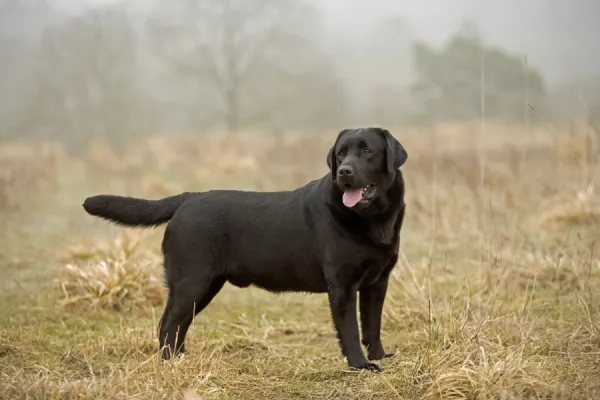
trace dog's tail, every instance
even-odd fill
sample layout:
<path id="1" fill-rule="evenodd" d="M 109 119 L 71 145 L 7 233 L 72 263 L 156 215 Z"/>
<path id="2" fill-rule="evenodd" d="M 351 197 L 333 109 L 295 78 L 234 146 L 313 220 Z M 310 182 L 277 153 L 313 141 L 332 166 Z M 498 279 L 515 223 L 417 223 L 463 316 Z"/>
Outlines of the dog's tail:
<path id="1" fill-rule="evenodd" d="M 173 216 L 177 210 L 184 202 L 199 193 L 186 192 L 181 194 L 164 198 L 159 200 L 149 200 L 136 198 L 111 195 L 99 195 L 86 198 L 83 204 L 85 211 L 91 215 L 99 217 L 115 223 L 122 226 L 137 227 L 150 227 L 159 225 L 168 222 Z"/>

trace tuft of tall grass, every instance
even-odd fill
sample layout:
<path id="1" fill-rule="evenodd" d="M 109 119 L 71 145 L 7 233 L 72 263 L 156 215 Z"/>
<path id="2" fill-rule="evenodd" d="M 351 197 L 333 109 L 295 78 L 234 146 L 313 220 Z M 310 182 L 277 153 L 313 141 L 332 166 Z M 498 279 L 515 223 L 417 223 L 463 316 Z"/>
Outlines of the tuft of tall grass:
<path id="1" fill-rule="evenodd" d="M 164 285 L 160 277 L 162 272 L 160 258 L 141 248 L 141 236 L 137 231 L 129 230 L 122 230 L 114 240 L 89 247 L 82 245 L 70 248 L 69 254 L 70 261 L 63 268 L 59 277 L 55 282 L 62 293 L 58 304 L 62 307 L 100 308 L 119 311 L 132 309 L 138 307 L 144 308 L 161 304 L 164 298 Z"/>

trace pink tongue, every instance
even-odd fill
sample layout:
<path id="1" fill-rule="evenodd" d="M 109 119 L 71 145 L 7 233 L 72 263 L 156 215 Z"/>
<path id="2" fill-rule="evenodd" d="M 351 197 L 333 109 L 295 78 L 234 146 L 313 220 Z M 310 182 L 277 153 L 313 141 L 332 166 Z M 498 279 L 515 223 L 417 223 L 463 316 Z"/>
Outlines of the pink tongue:
<path id="1" fill-rule="evenodd" d="M 344 192 L 343 197 L 343 202 L 346 207 L 352 207 L 355 205 L 361 200 L 362 196 L 362 189 L 348 189 Z"/>

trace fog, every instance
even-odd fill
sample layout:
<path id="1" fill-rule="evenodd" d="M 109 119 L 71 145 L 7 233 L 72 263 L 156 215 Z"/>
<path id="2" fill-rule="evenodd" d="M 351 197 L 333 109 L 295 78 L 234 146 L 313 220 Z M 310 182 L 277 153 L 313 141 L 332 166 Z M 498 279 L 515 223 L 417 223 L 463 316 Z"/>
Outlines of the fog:
<path id="1" fill-rule="evenodd" d="M 269 133 L 303 130 L 334 131 L 346 126 L 371 124 L 395 126 L 486 118 L 533 123 L 537 120 L 527 115 L 527 103 L 535 108 L 545 123 L 559 123 L 584 115 L 597 119 L 600 107 L 600 73 L 598 67 L 600 44 L 600 2 L 589 0 L 562 1 L 554 0 L 506 1 L 460 0 L 395 1 L 207 0 L 98 0 L 83 2 L 73 0 L 0 2 L 0 137 L 63 140 L 77 152 L 93 138 L 105 138 L 121 143 L 141 135 L 173 131 L 191 132 L 260 130 Z"/>
<path id="2" fill-rule="evenodd" d="M 482 37 L 490 44 L 501 46 L 511 51 L 525 53 L 533 64 L 540 67 L 549 81 L 558 84 L 568 79 L 597 77 L 600 46 L 600 27 L 597 22 L 600 17 L 600 3 L 592 0 L 576 0 L 571 2 L 538 0 L 523 2 L 512 0 L 501 1 L 477 0 L 467 0 L 410 2 L 406 0 L 391 1 L 353 1 L 351 6 L 342 0 L 329 0 L 325 2 L 316 2 L 327 16 L 327 23 L 335 34 L 345 34 L 359 38 L 388 19 L 396 16 L 405 19 L 414 37 L 439 45 L 459 28 L 463 21 L 471 21 L 477 24 Z"/>

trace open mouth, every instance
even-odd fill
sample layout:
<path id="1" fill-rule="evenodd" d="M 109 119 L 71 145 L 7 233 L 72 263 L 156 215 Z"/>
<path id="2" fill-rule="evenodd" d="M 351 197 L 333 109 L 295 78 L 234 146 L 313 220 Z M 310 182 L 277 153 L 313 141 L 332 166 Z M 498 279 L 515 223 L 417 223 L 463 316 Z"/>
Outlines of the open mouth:
<path id="1" fill-rule="evenodd" d="M 371 201 L 375 197 L 376 191 L 376 186 L 373 184 L 368 184 L 367 186 L 360 188 L 354 188 L 346 185 L 342 200 L 345 206 L 350 208 L 360 203 L 365 204 Z"/>

